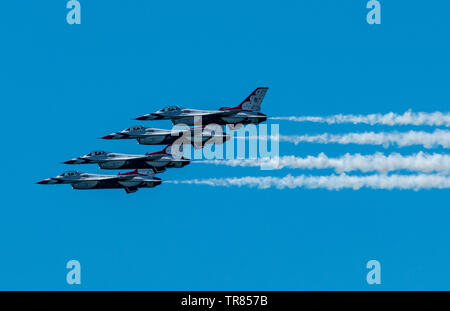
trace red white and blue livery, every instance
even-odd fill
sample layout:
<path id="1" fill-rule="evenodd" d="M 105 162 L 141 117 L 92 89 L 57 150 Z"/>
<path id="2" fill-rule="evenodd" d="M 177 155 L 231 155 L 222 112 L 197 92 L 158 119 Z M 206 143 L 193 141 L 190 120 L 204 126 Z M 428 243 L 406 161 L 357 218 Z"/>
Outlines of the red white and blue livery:
<path id="1" fill-rule="evenodd" d="M 223 132 L 221 128 L 196 127 L 178 130 L 176 129 L 169 130 L 145 127 L 143 126 L 133 126 L 122 131 L 113 133 L 102 137 L 102 139 L 136 139 L 140 145 L 169 145 L 176 144 L 180 145 L 185 144 L 192 144 L 195 148 L 200 148 L 207 144 L 221 144 L 230 139 L 229 135 Z"/>
<path id="2" fill-rule="evenodd" d="M 102 169 L 154 169 L 158 172 L 161 172 L 168 168 L 181 168 L 189 164 L 190 160 L 183 157 L 182 155 L 172 154 L 172 146 L 166 146 L 163 150 L 142 155 L 136 155 L 115 153 L 104 151 L 93 151 L 83 156 L 69 160 L 64 162 L 64 164 L 97 164 Z"/>
<path id="3" fill-rule="evenodd" d="M 52 185 L 59 184 L 70 184 L 73 189 L 81 190 L 100 189 L 125 189 L 126 193 L 134 193 L 140 188 L 152 188 L 161 184 L 162 180 L 155 176 L 155 170 L 135 170 L 130 172 L 114 175 L 105 175 L 84 173 L 76 171 L 68 171 L 57 176 L 39 181 L 38 184 Z"/>
<path id="4" fill-rule="evenodd" d="M 138 117 L 136 120 L 171 120 L 173 124 L 183 124 L 188 126 L 213 124 L 224 125 L 251 124 L 258 124 L 267 120 L 267 116 L 260 112 L 261 105 L 268 88 L 266 87 L 258 87 L 239 105 L 235 107 L 224 107 L 217 110 L 202 110 L 183 108 L 176 106 L 170 106 L 149 114 Z"/>

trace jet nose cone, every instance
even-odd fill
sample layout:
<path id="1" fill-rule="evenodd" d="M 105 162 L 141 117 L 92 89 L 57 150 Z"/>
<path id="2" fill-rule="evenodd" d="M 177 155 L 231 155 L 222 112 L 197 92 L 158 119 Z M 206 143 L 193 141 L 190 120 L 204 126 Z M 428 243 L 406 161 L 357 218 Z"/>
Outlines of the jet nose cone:
<path id="1" fill-rule="evenodd" d="M 47 179 L 43 179 L 45 180 L 42 180 L 36 183 L 39 184 L 48 184 L 49 182 L 49 180 Z"/>
<path id="2" fill-rule="evenodd" d="M 223 138 L 224 136 L 224 141 L 229 141 L 231 137 L 230 136 L 229 134 L 224 134 Z"/>
<path id="3" fill-rule="evenodd" d="M 65 164 L 75 164 L 76 162 L 76 160 L 73 159 L 63 162 Z"/>
<path id="4" fill-rule="evenodd" d="M 111 134 L 107 134 L 109 135 L 106 135 L 100 138 L 105 139 L 114 139 L 115 137 L 115 136 Z"/>
<path id="5" fill-rule="evenodd" d="M 134 120 L 147 120 L 147 115 L 143 115 L 138 117 Z"/>

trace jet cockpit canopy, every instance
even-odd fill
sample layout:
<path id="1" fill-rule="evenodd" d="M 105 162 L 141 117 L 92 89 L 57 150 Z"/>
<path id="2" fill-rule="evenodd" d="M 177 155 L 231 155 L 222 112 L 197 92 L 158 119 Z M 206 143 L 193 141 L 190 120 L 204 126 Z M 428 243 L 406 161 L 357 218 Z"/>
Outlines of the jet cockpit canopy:
<path id="1" fill-rule="evenodd" d="M 159 113 L 170 112 L 181 110 L 181 108 L 177 106 L 170 106 L 166 107 L 158 111 Z"/>
<path id="2" fill-rule="evenodd" d="M 78 176 L 82 174 L 78 171 L 68 171 L 63 173 L 62 172 L 61 176 L 65 177 L 74 176 Z"/>
<path id="3" fill-rule="evenodd" d="M 133 126 L 131 127 L 126 129 L 125 131 L 131 132 L 132 131 L 140 131 L 145 129 L 145 127 L 143 126 Z"/>
<path id="4" fill-rule="evenodd" d="M 88 154 L 87 155 L 88 157 L 97 156 L 106 155 L 106 152 L 104 151 L 93 151 Z"/>

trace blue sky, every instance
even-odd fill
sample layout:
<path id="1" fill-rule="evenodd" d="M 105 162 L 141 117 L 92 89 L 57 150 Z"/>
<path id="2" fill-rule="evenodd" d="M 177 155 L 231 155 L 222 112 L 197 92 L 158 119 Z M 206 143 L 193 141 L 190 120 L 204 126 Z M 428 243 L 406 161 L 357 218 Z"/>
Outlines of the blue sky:
<path id="1" fill-rule="evenodd" d="M 82 1 L 82 25 L 67 25 L 65 1 L 17 1 L 2 2 L 0 24 L 2 42 L 0 75 L 3 131 L 2 206 L 0 210 L 0 289 L 80 290 L 310 290 L 449 289 L 450 263 L 449 190 L 406 191 L 344 190 L 266 190 L 166 184 L 127 196 L 124 191 L 74 191 L 68 186 L 40 187 L 32 183 L 71 169 L 59 163 L 97 149 L 128 153 L 142 153 L 161 149 L 157 146 L 140 146 L 131 141 L 103 141 L 96 138 L 135 124 L 167 128 L 170 122 L 140 123 L 129 119 L 171 104 L 208 110 L 238 104 L 257 86 L 270 86 L 262 111 L 271 116 L 385 112 L 424 111 L 447 111 L 449 101 L 448 82 L 450 46 L 448 38 L 450 4 L 443 1 L 382 1 L 382 25 L 366 24 L 366 1 L 170 1 Z M 233 168 L 196 164 L 161 174 L 162 179 L 180 179 L 245 176 L 280 176 L 312 172 L 283 170 L 266 172 L 253 168 Z M 280 155 L 316 155 L 322 151 L 331 157 L 349 153 L 399 152 L 410 154 L 419 151 L 420 147 L 396 148 L 302 144 L 298 146 L 280 144 Z M 371 130 L 393 130 L 385 126 L 325 125 L 282 122 L 280 133 L 301 134 Z M 66 261 L 79 259 L 82 269 L 82 285 L 72 287 L 66 283 Z M 366 284 L 366 261 L 379 259 L 382 269 L 382 285 Z M 94 173 L 101 171 L 91 166 L 78 169 Z M 446 153 L 443 148 L 430 151 Z"/>

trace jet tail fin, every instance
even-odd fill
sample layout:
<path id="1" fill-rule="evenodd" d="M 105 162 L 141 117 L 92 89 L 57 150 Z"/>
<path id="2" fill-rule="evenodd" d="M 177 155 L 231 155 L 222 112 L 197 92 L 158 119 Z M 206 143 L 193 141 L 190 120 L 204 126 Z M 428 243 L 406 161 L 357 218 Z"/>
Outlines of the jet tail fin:
<path id="1" fill-rule="evenodd" d="M 183 156 L 184 154 L 184 144 L 174 143 L 176 144 L 169 145 L 164 148 L 163 151 L 165 154 L 170 155 L 176 158 L 179 158 Z"/>
<path id="2" fill-rule="evenodd" d="M 238 106 L 230 108 L 220 108 L 219 110 L 235 110 L 256 111 L 260 111 L 261 105 L 266 93 L 268 89 L 268 87 L 258 87 Z"/>
<path id="3" fill-rule="evenodd" d="M 167 154 L 170 154 L 169 151 L 170 153 L 170 149 L 171 145 L 168 145 L 161 151 Z"/>

